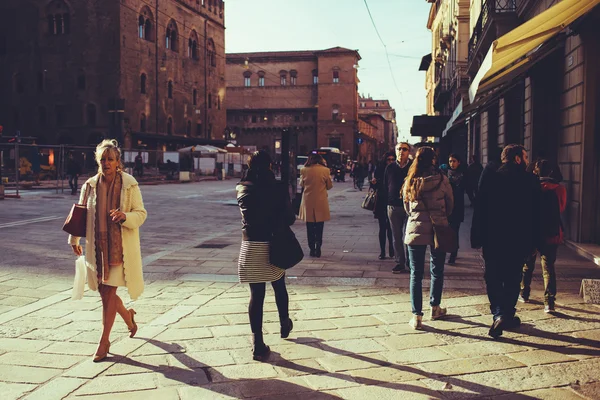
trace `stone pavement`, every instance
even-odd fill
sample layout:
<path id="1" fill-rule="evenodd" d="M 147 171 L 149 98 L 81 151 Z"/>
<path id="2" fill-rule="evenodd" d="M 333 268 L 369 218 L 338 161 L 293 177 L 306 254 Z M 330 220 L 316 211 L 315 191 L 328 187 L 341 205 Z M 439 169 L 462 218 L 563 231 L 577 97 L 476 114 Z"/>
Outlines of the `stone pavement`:
<path id="1" fill-rule="evenodd" d="M 232 225 L 193 243 L 186 241 L 168 251 L 158 251 L 159 244 L 151 240 L 152 251 L 145 259 L 147 289 L 134 306 L 140 328 L 135 338 L 129 339 L 125 324 L 117 319 L 112 337 L 111 356 L 101 363 L 91 363 L 101 327 L 101 306 L 97 293 L 87 291 L 82 301 L 70 301 L 72 276 L 66 273 L 6 266 L 0 260 L 0 399 L 209 399 L 226 398 L 271 399 L 382 399 L 411 398 L 566 399 L 600 398 L 600 307 L 583 304 L 577 293 L 581 277 L 599 277 L 598 268 L 564 248 L 559 259 L 559 292 L 556 316 L 543 313 L 540 267 L 536 269 L 531 303 L 517 305 L 524 325 L 495 342 L 487 336 L 490 320 L 478 252 L 462 248 L 457 266 L 447 266 L 443 304 L 449 308 L 448 320 L 432 321 L 425 317 L 423 332 L 409 330 L 410 310 L 407 275 L 392 275 L 392 260 L 378 261 L 377 224 L 370 213 L 358 208 L 363 194 L 340 184 L 331 194 L 332 221 L 325 224 L 324 254 L 320 259 L 307 259 L 289 271 L 290 312 L 295 326 L 288 340 L 279 339 L 278 316 L 270 288 L 265 305 L 265 340 L 274 351 L 268 363 L 252 362 L 247 307 L 249 293 L 247 287 L 236 283 L 235 262 L 239 245 L 239 232 Z M 300 222 L 294 228 L 304 244 L 304 228 Z M 462 242 L 466 248 L 468 226 L 464 225 Z M 118 290 L 124 299 L 128 298 L 124 290 Z"/>

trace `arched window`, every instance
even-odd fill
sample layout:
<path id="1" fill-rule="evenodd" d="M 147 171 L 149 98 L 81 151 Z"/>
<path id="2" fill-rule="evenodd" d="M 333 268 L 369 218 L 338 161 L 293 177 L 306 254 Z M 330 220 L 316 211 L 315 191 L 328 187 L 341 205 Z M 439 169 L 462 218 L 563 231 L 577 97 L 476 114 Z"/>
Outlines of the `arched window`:
<path id="1" fill-rule="evenodd" d="M 153 24 L 154 18 L 152 13 L 149 7 L 146 6 L 141 9 L 140 14 L 138 18 L 138 34 L 139 38 L 149 41 L 153 41 Z"/>
<path id="2" fill-rule="evenodd" d="M 168 117 L 167 124 L 167 133 L 168 135 L 172 135 L 173 133 L 173 121 L 172 117 Z"/>
<path id="3" fill-rule="evenodd" d="M 251 85 L 251 77 L 252 73 L 250 71 L 246 71 L 243 73 L 244 81 L 244 87 L 250 87 Z"/>
<path id="4" fill-rule="evenodd" d="M 334 68 L 333 73 L 333 83 L 339 83 L 339 70 L 338 68 Z"/>
<path id="5" fill-rule="evenodd" d="M 193 94 L 192 98 L 193 102 L 193 105 L 197 105 L 197 89 L 193 89 Z"/>
<path id="6" fill-rule="evenodd" d="M 178 33 L 177 26 L 174 20 L 171 20 L 167 26 L 166 32 L 165 41 L 166 48 L 171 50 L 177 52 L 178 44 Z"/>
<path id="7" fill-rule="evenodd" d="M 264 87 L 265 85 L 265 72 L 263 71 L 259 71 L 258 74 L 258 86 Z"/>
<path id="8" fill-rule="evenodd" d="M 198 53 L 199 55 L 198 48 L 198 42 L 199 44 L 198 36 L 195 30 L 192 30 L 192 31 L 188 40 L 188 58 L 195 60 L 199 60 Z"/>
<path id="9" fill-rule="evenodd" d="M 142 73 L 140 77 L 140 92 L 141 94 L 145 94 L 148 92 L 146 91 L 147 75 L 144 73 Z"/>
<path id="10" fill-rule="evenodd" d="M 173 98 L 173 83 L 170 79 L 170 81 L 168 81 L 168 98 L 171 99 Z"/>
<path id="11" fill-rule="evenodd" d="M 287 71 L 283 70 L 279 72 L 280 76 L 280 82 L 281 86 L 286 86 L 287 84 Z"/>
<path id="12" fill-rule="evenodd" d="M 207 49 L 208 65 L 212 67 L 216 67 L 216 55 L 215 46 L 214 42 L 212 38 L 209 38 L 207 44 Z"/>
<path id="13" fill-rule="evenodd" d="M 297 71 L 295 70 L 290 70 L 290 85 L 295 86 L 297 83 Z"/>
<path id="14" fill-rule="evenodd" d="M 48 25 L 47 30 L 49 35 L 64 35 L 70 33 L 70 11 L 67 5 L 61 0 L 53 0 L 46 8 L 46 13 Z"/>
<path id="15" fill-rule="evenodd" d="M 190 120 L 188 120 L 186 126 L 186 133 L 187 135 L 191 135 L 191 132 L 192 124 Z"/>
<path id="16" fill-rule="evenodd" d="M 317 85 L 319 81 L 318 74 L 318 70 L 316 69 L 312 71 L 313 79 L 313 84 L 316 85 Z"/>
<path id="17" fill-rule="evenodd" d="M 147 123 L 146 116 L 143 112 L 140 117 L 140 132 L 146 132 L 147 127 L 146 125 Z"/>
<path id="18" fill-rule="evenodd" d="M 96 120 L 96 115 L 97 117 L 96 110 L 96 106 L 93 104 L 88 104 L 86 107 L 86 117 L 87 125 L 90 126 L 95 126 L 97 121 Z"/>

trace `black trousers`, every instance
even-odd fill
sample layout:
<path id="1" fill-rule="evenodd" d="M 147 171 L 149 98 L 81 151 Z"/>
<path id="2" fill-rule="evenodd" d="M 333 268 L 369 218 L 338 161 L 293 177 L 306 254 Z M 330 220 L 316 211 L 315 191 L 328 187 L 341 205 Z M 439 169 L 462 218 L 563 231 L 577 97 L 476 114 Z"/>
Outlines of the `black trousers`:
<path id="1" fill-rule="evenodd" d="M 315 245 L 321 246 L 322 242 L 324 226 L 324 222 L 317 222 L 315 223 L 309 222 L 306 223 L 307 229 L 307 235 L 309 247 L 310 249 L 314 249 Z"/>
<path id="2" fill-rule="evenodd" d="M 455 231 L 457 238 L 457 243 L 458 245 L 460 241 L 459 237 L 459 233 L 461 222 L 450 222 L 449 224 L 451 228 Z M 450 257 L 455 258 L 457 257 L 458 247 L 456 251 L 450 254 Z"/>
<path id="3" fill-rule="evenodd" d="M 78 176 L 76 175 L 69 175 L 69 177 L 68 182 L 71 189 L 71 193 L 74 194 L 76 194 L 78 186 Z"/>
<path id="4" fill-rule="evenodd" d="M 262 343 L 263 341 L 262 336 L 263 314 L 264 302 L 266 290 L 266 283 L 250 283 L 250 289 L 251 293 L 248 311 L 252 333 L 254 334 L 255 342 Z M 272 286 L 274 290 L 276 303 L 281 324 L 287 324 L 289 317 L 289 298 L 286 287 L 285 276 L 276 281 L 272 282 Z"/>
<path id="5" fill-rule="evenodd" d="M 510 319 L 515 315 L 516 309 L 516 305 L 520 291 L 524 259 L 516 257 L 505 257 L 487 254 L 486 255 L 485 248 L 483 252 L 485 264 L 485 271 L 484 275 L 488 297 L 490 302 L 490 310 L 495 319 L 502 317 Z"/>
<path id="6" fill-rule="evenodd" d="M 381 254 L 385 254 L 386 237 L 389 244 L 389 251 L 391 258 L 394 252 L 393 243 L 393 237 L 391 228 L 389 220 L 386 214 L 377 218 L 379 223 L 379 241 Z"/>

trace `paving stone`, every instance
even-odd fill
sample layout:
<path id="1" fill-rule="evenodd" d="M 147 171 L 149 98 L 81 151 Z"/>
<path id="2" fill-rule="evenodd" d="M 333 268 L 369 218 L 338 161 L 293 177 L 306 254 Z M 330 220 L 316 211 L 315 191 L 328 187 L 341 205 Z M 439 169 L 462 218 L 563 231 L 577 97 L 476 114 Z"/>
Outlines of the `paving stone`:
<path id="1" fill-rule="evenodd" d="M 358 400 L 371 399 L 386 400 L 409 399 L 425 399 L 429 400 L 433 398 L 439 398 L 439 393 L 430 389 L 422 383 L 418 381 L 411 381 L 399 383 L 389 383 L 378 386 L 363 386 L 340 389 L 335 391 L 340 397 L 347 400 Z"/>
<path id="2" fill-rule="evenodd" d="M 64 326 L 71 323 L 71 319 L 67 318 L 55 318 L 57 319 L 47 318 L 33 317 L 25 316 L 11 321 L 10 325 L 14 327 L 18 327 L 26 329 L 56 329 Z"/>
<path id="3" fill-rule="evenodd" d="M 521 363 L 529 366 L 536 365 L 555 363 L 575 361 L 576 359 L 560 353 L 552 351 L 544 350 L 533 350 L 529 351 L 515 353 L 510 353 L 509 357 Z"/>
<path id="4" fill-rule="evenodd" d="M 569 388 L 551 388 L 545 389 L 506 394 L 498 396 L 494 396 L 495 399 L 502 400 L 506 400 L 518 398 L 518 397 L 530 399 L 559 400 L 582 400 L 582 397 L 576 394 L 576 392 Z"/>
<path id="5" fill-rule="evenodd" d="M 17 338 L 0 338 L 0 350 L 8 352 L 14 351 L 33 352 L 37 352 L 53 344 L 52 342 L 43 340 L 32 340 Z"/>
<path id="6" fill-rule="evenodd" d="M 54 291 L 46 290 L 39 288 L 34 289 L 23 287 L 16 287 L 4 293 L 11 297 L 17 297 L 32 298 L 36 300 L 46 298 L 51 296 L 57 293 L 59 291 Z"/>
<path id="7" fill-rule="evenodd" d="M 151 399 L 170 400 L 178 400 L 180 399 L 176 388 L 159 388 L 161 389 L 147 390 L 131 391 L 120 393 L 112 393 L 96 395 L 87 395 L 79 397 L 74 397 L 76 398 L 88 400 L 147 400 Z"/>
<path id="8" fill-rule="evenodd" d="M 426 333 L 420 334 L 394 336 L 380 338 L 376 338 L 375 340 L 391 350 L 401 350 L 413 348 L 435 346 L 440 346 L 444 344 L 443 342 L 430 333 Z"/>
<path id="9" fill-rule="evenodd" d="M 377 337 L 381 337 L 389 335 L 387 331 L 382 327 L 378 327 L 374 326 L 372 327 L 368 327 L 350 328 L 333 330 L 321 331 L 315 331 L 311 334 L 315 337 L 326 340 L 334 340 L 353 339 Z"/>
<path id="10" fill-rule="evenodd" d="M 571 386 L 571 389 L 580 395 L 587 399 L 596 399 L 600 398 L 600 382 L 591 383 L 580 385 L 576 384 Z"/>
<path id="11" fill-rule="evenodd" d="M 350 387 L 359 386 L 359 383 L 354 379 L 346 374 L 342 373 L 334 373 L 332 374 L 315 374 L 303 376 L 303 378 L 308 384 L 312 389 L 321 391 L 322 390 L 329 390 Z"/>
<path id="12" fill-rule="evenodd" d="M 7 365 L 29 366 L 34 367 L 65 369 L 69 368 L 83 359 L 82 357 L 68 356 L 63 355 L 60 357 L 56 357 L 55 355 L 42 353 L 22 352 L 9 352 L 11 353 L 6 353 L 0 356 L 0 364 Z"/>
<path id="13" fill-rule="evenodd" d="M 38 386 L 32 384 L 12 383 L 0 382 L 0 391 L 3 400 L 10 400 L 17 399 L 21 398 L 24 394 L 33 390 Z"/>
<path id="14" fill-rule="evenodd" d="M 216 326 L 225 325 L 229 324 L 228 320 L 223 316 L 215 316 L 197 317 L 193 317 L 189 316 L 184 318 L 178 322 L 169 327 L 178 329 L 183 328 L 199 328 Z M 247 319 L 246 317 L 246 322 L 248 322 Z"/>
<path id="15" fill-rule="evenodd" d="M 360 354 L 378 352 L 387 350 L 386 348 L 373 339 L 368 338 L 364 339 L 359 339 L 337 340 L 328 341 L 319 345 L 325 350 L 334 353 L 341 354 L 346 352 Z"/>
<path id="16" fill-rule="evenodd" d="M 300 310 L 290 313 L 292 320 L 301 320 L 305 321 L 312 320 L 320 320 L 327 319 L 340 318 L 344 316 L 344 314 L 341 310 L 333 308 L 329 308 L 325 309 L 322 309 L 317 312 L 313 309 L 309 310 Z M 247 313 L 246 315 L 246 321 L 248 320 Z M 369 314 L 365 313 L 364 316 Z M 229 319 L 229 315 L 227 318 Z"/>
<path id="17" fill-rule="evenodd" d="M 142 390 L 155 389 L 157 388 L 154 373 L 147 373 L 143 374 L 136 374 L 134 379 L 130 376 L 126 375 L 116 376 L 104 376 L 98 377 L 90 381 L 75 392 L 74 394 L 78 396 L 85 395 L 92 395 L 110 393 L 129 392 Z"/>
<path id="18" fill-rule="evenodd" d="M 37 400 L 60 399 L 64 398 L 87 382 L 87 380 L 72 378 L 57 377 L 57 378 L 41 386 L 23 399 L 26 400 Z"/>
<path id="19" fill-rule="evenodd" d="M 525 365 L 506 356 L 496 355 L 490 355 L 485 357 L 473 357 L 466 359 L 456 359 L 445 361 L 418 364 L 417 367 L 431 373 L 449 376 L 466 374 L 479 372 L 490 371 L 514 368 L 524 367 Z"/>
<path id="20" fill-rule="evenodd" d="M 243 365 L 223 366 L 209 369 L 209 373 L 212 379 L 215 383 L 233 380 L 250 379 L 259 379 L 276 378 L 277 373 L 271 364 L 254 363 L 252 364 Z"/>
<path id="21" fill-rule="evenodd" d="M 191 369 L 185 368 L 171 367 L 156 374 L 156 378 L 159 387 L 180 386 L 184 385 L 193 386 L 198 386 L 208 384 L 209 380 L 204 369 Z"/>
<path id="22" fill-rule="evenodd" d="M 302 376 L 310 374 L 323 374 L 327 373 L 327 370 L 321 366 L 318 362 L 311 358 L 293 360 L 279 357 L 273 360 L 269 359 L 269 363 L 274 366 L 279 376 L 289 377 L 294 376 Z M 279 346 L 278 348 L 275 350 L 279 350 Z M 248 359 L 247 355 L 245 359 Z"/>
<path id="23" fill-rule="evenodd" d="M 264 380 L 255 379 L 247 382 L 240 386 L 241 392 L 244 397 L 257 398 L 263 398 L 272 395 L 282 395 L 284 396 L 297 393 L 305 393 L 306 396 L 311 390 L 307 385 L 303 378 L 299 377 L 290 377 L 286 378 L 283 378 Z"/>
<path id="24" fill-rule="evenodd" d="M 184 368 L 191 368 L 214 367 L 237 364 L 235 360 L 230 353 L 230 351 L 224 350 L 216 350 L 218 351 L 195 352 L 177 353 L 168 356 L 169 365 L 173 367 Z"/>
<path id="25" fill-rule="evenodd" d="M 203 387 L 181 387 L 177 388 L 180 400 L 214 399 L 215 400 L 236 400 L 244 397 L 241 390 L 241 385 L 231 384 L 231 382 L 215 384 L 207 385 Z M 139 399 L 142 400 L 148 400 L 146 399 Z"/>
<path id="26" fill-rule="evenodd" d="M 378 326 L 384 324 L 381 320 L 376 318 L 372 316 L 359 316 L 355 317 L 338 318 L 329 320 L 331 324 L 343 329 L 346 328 L 354 328 L 363 327 Z"/>
<path id="27" fill-rule="evenodd" d="M 337 372 L 350 370 L 371 368 L 377 366 L 384 366 L 389 364 L 385 359 L 383 355 L 369 354 L 369 357 L 356 357 L 339 355 L 322 357 L 315 360 L 330 372 Z"/>
<path id="28" fill-rule="evenodd" d="M 207 328 L 185 328 L 179 329 L 169 328 L 156 337 L 156 340 L 163 341 L 161 340 L 176 341 L 195 339 L 209 338 L 213 337 L 211 330 Z"/>
<path id="29" fill-rule="evenodd" d="M 97 344 L 86 343 L 70 342 L 59 342 L 51 345 L 41 350 L 45 353 L 49 353 L 65 355 L 75 355 L 90 356 L 94 354 L 97 348 Z"/>
<path id="30" fill-rule="evenodd" d="M 62 373 L 62 370 L 58 369 L 44 368 L 40 368 L 12 365 L 0 365 L 0 376 L 3 382 L 22 383 L 29 383 L 38 384 L 43 383 Z"/>
<path id="31" fill-rule="evenodd" d="M 9 326 L 3 325 L 5 326 L 0 326 L 0 338 L 17 338 L 27 334 L 29 332 L 33 330 L 29 328 L 21 328 Z"/>
<path id="32" fill-rule="evenodd" d="M 426 348 L 414 348 L 402 350 L 386 351 L 383 354 L 388 361 L 395 364 L 400 364 L 404 365 L 424 362 L 443 361 L 451 359 L 451 356 L 447 353 L 435 347 L 428 347 Z"/>
<path id="33" fill-rule="evenodd" d="M 123 357 L 115 359 L 115 363 L 107 369 L 104 373 L 105 376 L 136 374 L 161 371 L 167 370 L 169 367 L 168 355 L 152 355 L 154 356 L 131 357 L 127 358 Z"/>
<path id="34" fill-rule="evenodd" d="M 248 323 L 243 325 L 233 325 L 215 326 L 210 328 L 213 337 L 219 337 L 240 336 L 247 336 L 251 334 L 250 327 Z M 263 331 L 266 331 L 266 326 L 263 325 Z"/>
<path id="35" fill-rule="evenodd" d="M 312 320 L 308 321 L 298 320 L 294 320 L 293 332 L 314 332 L 326 330 L 332 330 L 337 331 L 337 326 L 333 324 L 330 320 Z M 272 323 L 264 324 L 264 328 L 267 332 L 274 333 L 280 333 L 281 326 L 278 319 L 276 323 Z"/>
<path id="36" fill-rule="evenodd" d="M 185 345 L 188 351 L 196 352 L 199 351 L 204 351 L 225 350 L 241 348 L 251 348 L 251 343 L 249 337 L 244 337 L 240 336 L 223 338 L 215 338 L 187 341 Z"/>
<path id="37" fill-rule="evenodd" d="M 24 297 L 10 296 L 12 297 L 7 297 L 1 300 L 0 301 L 0 306 L 19 307 L 20 307 L 34 303 L 38 300 L 38 299 L 30 297 Z"/>

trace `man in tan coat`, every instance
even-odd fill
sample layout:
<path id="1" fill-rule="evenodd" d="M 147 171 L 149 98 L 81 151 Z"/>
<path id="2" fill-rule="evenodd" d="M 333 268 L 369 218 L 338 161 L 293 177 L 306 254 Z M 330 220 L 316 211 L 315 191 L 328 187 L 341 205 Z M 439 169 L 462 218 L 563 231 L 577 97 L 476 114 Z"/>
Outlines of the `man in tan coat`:
<path id="1" fill-rule="evenodd" d="M 316 154 L 311 154 L 308 159 L 305 165 L 301 170 L 300 184 L 303 188 L 302 203 L 301 201 L 299 217 L 306 222 L 308 241 L 311 257 L 321 257 L 321 251 L 324 222 L 330 220 L 330 214 L 327 191 L 333 187 L 329 169 L 321 156 Z"/>

